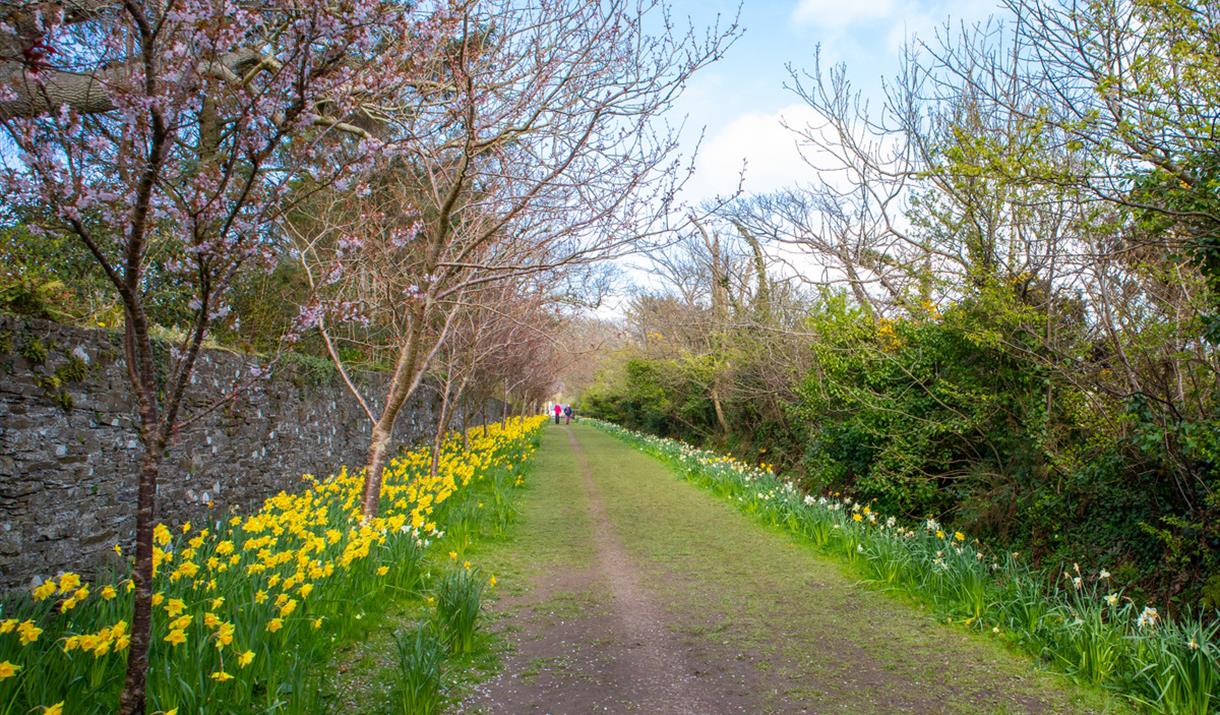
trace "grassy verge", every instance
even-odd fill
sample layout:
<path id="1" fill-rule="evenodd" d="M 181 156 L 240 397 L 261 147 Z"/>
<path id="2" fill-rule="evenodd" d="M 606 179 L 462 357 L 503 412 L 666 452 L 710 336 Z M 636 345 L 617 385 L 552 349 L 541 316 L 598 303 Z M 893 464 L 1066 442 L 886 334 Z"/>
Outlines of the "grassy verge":
<path id="1" fill-rule="evenodd" d="M 325 712 L 426 715 L 437 712 L 460 700 L 473 684 L 482 681 L 498 669 L 504 642 L 492 636 L 482 622 L 482 603 L 499 586 L 504 576 L 485 566 L 478 553 L 490 545 L 505 542 L 517 517 L 516 499 L 527 489 L 526 466 L 519 464 L 499 468 L 487 478 L 447 501 L 436 520 L 450 527 L 431 544 L 427 555 L 421 562 L 421 577 L 416 588 L 398 595 L 361 636 L 337 647 L 331 656 L 323 690 Z"/>
<path id="2" fill-rule="evenodd" d="M 1083 574 L 1070 567 L 1064 575 L 1050 579 L 1029 567 L 1015 554 L 997 554 L 959 533 L 947 533 L 932 520 L 912 528 L 849 499 L 806 496 L 770 472 L 676 442 L 639 434 L 604 423 L 596 425 L 634 447 L 671 464 L 682 477 L 714 493 L 760 521 L 800 536 L 822 552 L 838 556 L 877 587 L 900 592 L 928 605 L 942 617 L 991 634 L 1022 651 L 1034 654 L 1085 684 L 1105 687 L 1150 710 L 1168 713 L 1211 713 L 1220 705 L 1217 630 L 1192 617 L 1169 622 L 1152 610 L 1130 602 L 1105 573 Z"/>

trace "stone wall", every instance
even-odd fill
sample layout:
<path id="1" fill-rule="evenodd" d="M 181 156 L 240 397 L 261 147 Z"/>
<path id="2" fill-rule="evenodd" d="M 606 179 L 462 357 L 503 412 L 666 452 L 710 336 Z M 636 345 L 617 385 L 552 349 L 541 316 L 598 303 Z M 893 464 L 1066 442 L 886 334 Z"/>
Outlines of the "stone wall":
<path id="1" fill-rule="evenodd" d="M 117 543 L 127 548 L 134 538 L 135 464 L 141 451 L 118 332 L 70 327 L 0 315 L 0 587 L 19 586 L 66 569 L 93 572 L 115 559 L 111 549 Z M 252 381 L 236 400 L 193 423 L 175 441 L 159 482 L 158 515 L 166 521 L 201 520 L 234 507 L 247 511 L 280 490 L 297 488 L 302 474 L 329 475 L 342 464 L 362 466 L 370 423 L 332 370 L 298 363 L 278 366 L 271 375 Z M 183 410 L 189 416 L 233 389 L 236 380 L 259 369 L 255 358 L 216 349 L 202 353 Z M 434 432 L 436 401 L 430 390 L 421 390 L 400 416 L 395 438 L 398 444 L 416 443 Z M 491 419 L 500 416 L 499 402 L 485 406 Z M 358 379 L 372 386 L 384 376 L 367 374 Z"/>

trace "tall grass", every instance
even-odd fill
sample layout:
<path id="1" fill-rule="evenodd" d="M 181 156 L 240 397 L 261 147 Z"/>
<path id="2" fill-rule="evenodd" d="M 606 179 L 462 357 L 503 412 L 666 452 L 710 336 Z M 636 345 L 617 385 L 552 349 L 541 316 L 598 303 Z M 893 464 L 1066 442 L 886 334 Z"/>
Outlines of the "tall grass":
<path id="1" fill-rule="evenodd" d="M 1016 554 L 995 552 L 958 532 L 951 532 L 932 519 L 910 526 L 846 497 L 808 495 L 768 470 L 678 442 L 630 431 L 609 423 L 589 419 L 591 423 L 636 448 L 671 464 L 682 477 L 728 500 L 757 519 L 808 538 L 818 549 L 853 563 L 867 579 L 883 588 L 899 590 L 933 606 L 941 615 L 997 637 L 1047 661 L 1082 682 L 1110 689 L 1148 711 L 1176 715 L 1220 713 L 1220 647 L 1217 643 L 1220 613 L 1209 619 L 1187 613 L 1172 621 L 1163 618 L 1153 608 L 1132 602 L 1106 572 L 1084 573 L 1074 564 L 1052 575 L 1032 568 Z"/>

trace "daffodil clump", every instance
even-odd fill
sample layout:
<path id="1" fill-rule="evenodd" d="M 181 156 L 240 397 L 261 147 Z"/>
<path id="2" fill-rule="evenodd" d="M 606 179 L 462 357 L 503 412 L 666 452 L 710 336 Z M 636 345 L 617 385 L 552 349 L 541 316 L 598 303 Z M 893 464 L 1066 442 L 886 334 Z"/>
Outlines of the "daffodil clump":
<path id="1" fill-rule="evenodd" d="M 820 548 L 854 563 L 873 583 L 906 592 L 933 605 L 947 619 L 1005 640 L 1049 661 L 1082 682 L 1116 690 L 1147 711 L 1179 714 L 1220 712 L 1220 613 L 1207 620 L 1187 613 L 1170 621 L 1154 607 L 1133 602 L 1105 569 L 1088 574 L 1075 563 L 1051 575 L 1033 568 L 1017 553 L 995 553 L 960 531 L 950 530 L 932 518 L 910 525 L 841 494 L 808 495 L 765 464 L 754 465 L 677 441 L 636 432 L 590 418 L 591 423 L 640 450 L 672 464 L 681 476 L 735 503 L 743 511 L 773 525 L 804 535 Z"/>
<path id="2" fill-rule="evenodd" d="M 421 561 L 452 519 L 446 502 L 456 493 L 486 479 L 509 487 L 522 485 L 521 467 L 537 447 L 535 434 L 545 418 L 519 418 L 470 430 L 467 444 L 456 434 L 444 443 L 434 477 L 428 447 L 405 453 L 385 469 L 380 516 L 364 522 L 359 509 L 364 474 L 344 470 L 324 480 L 305 474 L 301 491 L 274 495 L 257 512 L 204 524 L 158 525 L 155 529 L 153 619 L 148 680 L 149 712 L 172 713 L 223 712 L 314 712 L 318 680 L 310 667 L 324 662 L 335 644 L 359 630 L 366 615 L 379 612 L 387 600 L 415 592 L 421 583 Z M 39 584 L 27 595 L 3 602 L 0 620 L 0 713 L 110 713 L 116 705 L 130 642 L 133 582 L 123 575 L 103 583 L 89 584 L 76 573 L 62 573 Z"/>

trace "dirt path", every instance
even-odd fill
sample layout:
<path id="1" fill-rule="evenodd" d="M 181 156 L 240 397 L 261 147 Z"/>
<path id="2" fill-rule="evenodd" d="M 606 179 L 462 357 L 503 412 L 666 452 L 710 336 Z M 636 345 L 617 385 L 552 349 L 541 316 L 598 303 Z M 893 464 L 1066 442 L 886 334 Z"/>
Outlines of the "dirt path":
<path id="1" fill-rule="evenodd" d="M 548 427 L 512 541 L 495 545 L 477 560 L 501 577 L 493 627 L 509 641 L 502 674 L 480 687 L 458 710 L 475 713 L 672 713 L 677 714 L 871 712 L 1101 712 L 1119 709 L 1097 694 L 1080 692 L 989 640 L 934 621 L 926 612 L 857 585 L 852 577 L 789 536 L 760 527 L 711 496 L 676 478 L 664 466 L 588 426 Z"/>
<path id="2" fill-rule="evenodd" d="M 627 649 L 619 658 L 619 691 L 629 691 L 643 712 L 692 713 L 721 712 L 707 700 L 706 684 L 695 683 L 695 677 L 709 671 L 692 668 L 685 653 L 666 629 L 666 617 L 648 591 L 642 587 L 637 576 L 638 569 L 618 538 L 605 511 L 600 491 L 592 476 L 587 459 L 574 432 L 568 431 L 569 445 L 576 454 L 594 537 L 601 580 L 607 586 L 614 616 L 625 638 Z"/>

